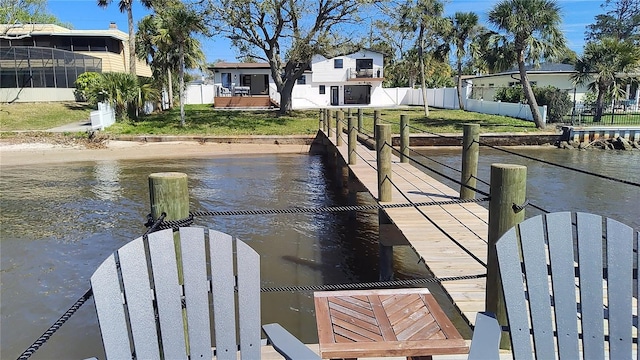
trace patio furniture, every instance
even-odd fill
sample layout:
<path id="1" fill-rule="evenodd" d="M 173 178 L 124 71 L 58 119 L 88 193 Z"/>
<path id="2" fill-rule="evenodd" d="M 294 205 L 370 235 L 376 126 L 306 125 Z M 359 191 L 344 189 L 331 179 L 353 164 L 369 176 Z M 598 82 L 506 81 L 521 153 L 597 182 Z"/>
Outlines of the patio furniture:
<path id="1" fill-rule="evenodd" d="M 221 232 L 209 230 L 207 238 L 203 228 L 181 228 L 176 234 L 170 229 L 149 234 L 148 239 L 138 238 L 120 248 L 103 262 L 92 276 L 91 281 L 106 357 L 112 359 L 187 359 L 211 359 L 214 355 L 219 359 L 236 359 L 238 350 L 243 359 L 259 359 L 261 352 L 260 325 L 260 256 L 245 243 Z M 276 323 L 263 326 L 268 339 L 273 341 L 274 348 L 287 358 L 312 359 L 318 356 Z M 215 338 L 213 346 L 210 322 L 214 320 Z M 236 330 L 239 334 L 239 346 L 237 341 Z M 234 260 L 238 269 L 234 273 Z M 236 318 L 236 301 L 238 305 Z"/>
<path id="2" fill-rule="evenodd" d="M 561 359 L 631 359 L 637 352 L 637 289 L 638 231 L 614 220 L 587 213 L 560 212 L 537 216 L 524 221 L 504 234 L 496 243 L 496 249 L 505 302 L 513 355 L 515 359 L 553 359 L 557 356 Z M 501 332 L 496 320 L 484 314 L 479 314 L 470 351 L 470 358 L 485 359 L 498 357 L 497 346 Z"/>
<path id="3" fill-rule="evenodd" d="M 466 354 L 469 350 L 464 340 L 426 288 L 412 288 L 410 289 L 386 289 L 314 292 L 314 299 L 318 332 L 320 354 L 322 358 L 344 358 L 406 356 L 417 357 L 446 354 Z"/>

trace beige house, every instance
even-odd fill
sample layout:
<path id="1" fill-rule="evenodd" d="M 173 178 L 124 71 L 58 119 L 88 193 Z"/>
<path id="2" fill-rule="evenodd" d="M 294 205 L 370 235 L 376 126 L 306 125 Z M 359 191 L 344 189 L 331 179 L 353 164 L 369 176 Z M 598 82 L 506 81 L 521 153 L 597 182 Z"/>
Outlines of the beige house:
<path id="1" fill-rule="evenodd" d="M 71 30 L 54 24 L 29 24 L 12 25 L 0 24 L 0 102 L 69 101 L 75 100 L 73 92 L 75 79 L 84 72 L 128 72 L 129 59 L 128 33 L 118 30 L 114 23 L 104 30 Z M 150 67 L 142 61 L 138 61 L 136 65 L 137 76 L 151 77 L 152 73 Z"/>

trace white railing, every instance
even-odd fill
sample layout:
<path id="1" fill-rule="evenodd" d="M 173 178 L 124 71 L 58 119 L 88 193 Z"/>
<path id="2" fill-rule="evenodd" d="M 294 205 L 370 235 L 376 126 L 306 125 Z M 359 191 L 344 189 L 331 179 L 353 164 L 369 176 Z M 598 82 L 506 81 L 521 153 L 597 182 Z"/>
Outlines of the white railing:
<path id="1" fill-rule="evenodd" d="M 92 129 L 97 130 L 102 130 L 107 127 L 115 123 L 115 112 L 113 108 L 107 103 L 98 102 L 98 110 L 91 111 L 90 116 L 91 123 Z"/>

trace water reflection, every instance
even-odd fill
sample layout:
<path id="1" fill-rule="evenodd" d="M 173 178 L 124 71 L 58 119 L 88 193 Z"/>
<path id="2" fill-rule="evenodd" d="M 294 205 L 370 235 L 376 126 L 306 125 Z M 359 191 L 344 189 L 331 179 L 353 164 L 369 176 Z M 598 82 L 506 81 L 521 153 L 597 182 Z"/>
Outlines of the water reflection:
<path id="1" fill-rule="evenodd" d="M 105 201 L 113 201 L 120 197 L 120 185 L 119 181 L 120 171 L 120 167 L 117 161 L 100 161 L 95 164 L 93 171 L 94 172 L 93 176 L 95 179 L 96 183 L 92 190 L 92 191 L 98 199 Z"/>

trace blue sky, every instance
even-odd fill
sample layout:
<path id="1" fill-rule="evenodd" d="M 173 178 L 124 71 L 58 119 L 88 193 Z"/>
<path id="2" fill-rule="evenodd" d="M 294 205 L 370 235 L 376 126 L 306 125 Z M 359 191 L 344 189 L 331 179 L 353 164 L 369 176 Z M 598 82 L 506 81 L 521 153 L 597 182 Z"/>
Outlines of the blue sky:
<path id="1" fill-rule="evenodd" d="M 128 27 L 126 15 L 119 12 L 117 4 L 119 0 L 114 0 L 108 8 L 104 9 L 97 6 L 97 1 L 91 0 L 48 0 L 49 11 L 55 15 L 63 22 L 72 24 L 74 29 L 107 29 L 110 22 L 115 22 L 119 29 L 126 32 Z M 584 45 L 584 33 L 587 25 L 592 24 L 596 15 L 603 13 L 601 6 L 604 0 L 559 0 L 563 18 L 562 28 L 568 41 L 569 47 L 580 54 Z M 218 59 L 234 62 L 237 54 L 228 41 L 223 38 L 208 38 L 201 40 L 203 44 L 203 50 L 208 62 L 212 62 Z M 498 1 L 494 0 L 462 1 L 453 0 L 446 3 L 445 8 L 445 15 L 450 15 L 458 11 L 472 11 L 478 14 L 482 23 L 486 23 L 488 10 Z M 135 23 L 150 12 L 135 0 L 133 11 Z"/>

